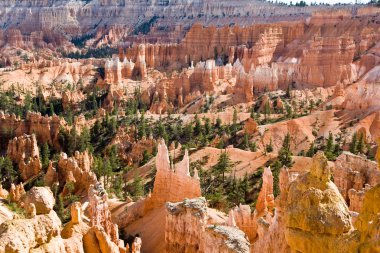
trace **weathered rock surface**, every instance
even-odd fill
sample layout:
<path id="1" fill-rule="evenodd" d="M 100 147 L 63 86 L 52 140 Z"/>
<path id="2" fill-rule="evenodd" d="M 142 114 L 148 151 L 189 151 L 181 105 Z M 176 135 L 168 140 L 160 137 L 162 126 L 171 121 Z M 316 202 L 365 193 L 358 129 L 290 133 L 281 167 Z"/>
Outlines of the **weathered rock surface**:
<path id="1" fill-rule="evenodd" d="M 286 240 L 292 250 L 303 252 L 353 252 L 358 242 L 357 235 L 352 232 L 352 225 L 348 208 L 337 187 L 330 181 L 331 173 L 330 169 L 322 152 L 318 152 L 313 158 L 313 162 L 310 171 L 300 176 L 290 184 L 285 212 L 286 235 Z"/>
<path id="2" fill-rule="evenodd" d="M 38 215 L 43 214 L 49 214 L 53 209 L 55 202 L 55 200 L 52 192 L 49 187 L 34 187 L 28 191 L 23 200 L 25 206 L 27 206 L 30 204 L 34 204 L 36 210 L 36 214 Z"/>
<path id="3" fill-rule="evenodd" d="M 166 252 L 249 252 L 249 243 L 245 237 L 244 233 L 236 228 L 217 225 L 207 225 L 207 213 L 206 202 L 204 198 L 200 198 L 196 199 L 191 199 L 176 203 L 167 203 L 166 229 L 165 236 Z"/>
<path id="4" fill-rule="evenodd" d="M 360 212 L 364 199 L 365 192 L 370 188 L 380 183 L 380 171 L 377 164 L 362 157 L 347 152 L 343 152 L 337 159 L 335 163 L 334 176 L 334 182 L 345 199 L 347 203 L 349 203 L 350 210 L 357 212 Z"/>
<path id="5" fill-rule="evenodd" d="M 58 217 L 54 211 L 53 211 L 48 214 L 38 215 L 32 219 L 19 219 L 7 221 L 0 225 L 0 252 L 28 252 L 33 249 L 41 246 L 48 243 L 55 237 L 59 235 L 60 231 L 61 222 Z"/>
<path id="6" fill-rule="evenodd" d="M 175 169 L 170 166 L 168 150 L 163 140 L 158 145 L 158 152 L 156 158 L 156 167 L 157 171 L 152 194 L 145 199 L 145 212 L 163 205 L 167 202 L 172 202 L 181 201 L 187 198 L 192 198 L 201 197 L 201 192 L 199 178 L 197 178 L 190 176 L 189 167 L 189 161 L 188 154 L 186 153 L 181 163 L 179 163 Z"/>
<path id="7" fill-rule="evenodd" d="M 8 143 L 7 155 L 12 159 L 13 163 L 14 162 L 18 165 L 22 180 L 26 181 L 30 178 L 38 175 L 42 168 L 42 166 L 39 157 L 39 150 L 37 144 L 36 136 L 34 134 L 30 135 L 24 135 L 20 137 L 16 137 Z"/>
<path id="8" fill-rule="evenodd" d="M 380 183 L 367 192 L 365 196 L 363 205 L 358 218 L 354 226 L 360 231 L 361 235 L 359 248 L 359 252 L 377 252 L 380 248 L 380 242 L 378 236 L 380 232 L 380 221 L 379 217 L 380 213 Z"/>
<path id="9" fill-rule="evenodd" d="M 87 151 L 81 152 L 76 151 L 73 157 L 69 157 L 64 153 L 62 153 L 58 162 L 58 177 L 60 185 L 64 185 L 65 187 L 63 194 L 68 194 L 70 190 L 66 186 L 69 184 L 73 184 L 74 188 L 71 193 L 80 196 L 85 196 L 90 188 L 90 186 L 97 183 L 97 179 L 95 173 L 91 169 L 93 158 L 91 154 Z"/>
<path id="10" fill-rule="evenodd" d="M 25 120 L 22 120 L 14 115 L 5 114 L 0 110 L 0 124 L 2 127 L 0 130 L 1 144 L 8 144 L 7 140 L 14 138 L 15 136 L 19 137 L 25 134 L 31 135 L 35 134 L 37 142 L 40 144 L 47 143 L 57 148 L 59 148 L 58 136 L 60 127 L 66 125 L 65 121 L 61 119 L 57 116 L 47 117 L 42 116 L 38 113 L 30 112 L 27 115 Z"/>

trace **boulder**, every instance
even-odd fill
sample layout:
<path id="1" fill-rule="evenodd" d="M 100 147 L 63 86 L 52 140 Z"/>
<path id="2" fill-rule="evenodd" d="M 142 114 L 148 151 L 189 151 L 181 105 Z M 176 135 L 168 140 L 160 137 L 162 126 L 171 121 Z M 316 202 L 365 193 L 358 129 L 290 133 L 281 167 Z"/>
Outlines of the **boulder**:
<path id="1" fill-rule="evenodd" d="M 44 214 L 48 214 L 53 208 L 55 204 L 55 200 L 52 192 L 50 188 L 48 187 L 33 187 L 26 195 L 24 200 L 24 204 L 27 206 L 29 204 L 33 204 L 35 205 L 36 213 L 37 215 Z"/>

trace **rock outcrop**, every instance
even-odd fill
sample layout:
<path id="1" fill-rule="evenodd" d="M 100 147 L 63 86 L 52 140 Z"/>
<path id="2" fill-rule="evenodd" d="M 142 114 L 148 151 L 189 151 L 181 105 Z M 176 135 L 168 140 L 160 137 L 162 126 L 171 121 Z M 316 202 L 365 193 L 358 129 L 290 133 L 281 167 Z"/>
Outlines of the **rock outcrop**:
<path id="1" fill-rule="evenodd" d="M 27 197 L 27 205 L 37 208 L 37 214 L 32 215 L 30 219 L 18 219 L 6 221 L 0 225 L 0 252 L 49 252 L 42 249 L 48 246 L 47 245 L 52 243 L 56 239 L 60 239 L 61 222 L 56 213 L 52 209 L 55 202 L 52 192 L 46 188 L 42 187 L 33 187 Z M 66 252 L 55 248 L 56 252 Z"/>
<path id="2" fill-rule="evenodd" d="M 201 197 L 201 192 L 199 178 L 195 175 L 190 177 L 189 166 L 189 160 L 188 153 L 186 152 L 182 162 L 178 164 L 174 170 L 170 164 L 168 150 L 163 140 L 158 145 L 158 152 L 156 158 L 156 167 L 157 171 L 152 194 L 145 199 L 145 212 L 161 206 L 168 202 L 172 202 L 181 201 L 187 198 L 192 198 Z"/>
<path id="3" fill-rule="evenodd" d="M 340 192 L 348 204 L 351 211 L 360 212 L 362 205 L 364 200 L 365 192 L 372 187 L 380 183 L 380 171 L 377 164 L 363 157 L 351 154 L 347 152 L 343 152 L 337 159 L 335 163 L 334 176 L 334 182 L 338 188 Z"/>
<path id="4" fill-rule="evenodd" d="M 59 184 L 65 186 L 62 195 L 75 194 L 78 196 L 86 196 L 91 185 L 95 185 L 97 183 L 97 179 L 95 173 L 91 169 L 93 158 L 91 154 L 87 151 L 81 152 L 76 151 L 73 157 L 69 157 L 64 153 L 62 153 L 58 162 L 58 176 Z M 71 189 L 69 185 L 71 185 L 75 188 Z"/>
<path id="5" fill-rule="evenodd" d="M 52 192 L 50 188 L 48 187 L 34 187 L 28 191 L 23 200 L 24 204 L 24 206 L 27 206 L 32 204 L 35 206 L 36 214 L 38 215 L 45 214 L 49 214 L 53 209 L 55 202 L 55 200 Z"/>
<path id="6" fill-rule="evenodd" d="M 19 137 L 25 134 L 31 135 L 35 134 L 37 142 L 40 144 L 48 143 L 49 145 L 53 146 L 58 149 L 60 147 L 58 139 L 59 132 L 61 126 L 65 126 L 66 122 L 57 116 L 47 117 L 41 116 L 40 113 L 29 112 L 27 115 L 25 120 L 20 119 L 14 115 L 5 114 L 0 110 L 0 125 L 3 127 L 0 129 L 1 145 L 8 144 L 8 140 L 9 140 L 15 137 Z"/>
<path id="7" fill-rule="evenodd" d="M 328 166 L 327 161 L 322 152 L 318 152 L 314 157 L 310 171 L 300 176 L 294 181 L 290 183 L 289 188 L 285 216 L 286 231 L 285 232 L 286 240 L 292 251 L 305 252 L 353 252 L 357 245 L 358 235 L 352 232 L 353 228 L 349 211 L 347 206 L 337 187 L 330 181 L 331 175 L 330 167 Z"/>
<path id="8" fill-rule="evenodd" d="M 24 187 L 22 183 L 21 183 L 17 185 L 13 184 L 11 184 L 11 187 L 9 193 L 9 197 L 10 201 L 17 203 L 18 203 L 25 194 L 26 193 Z"/>
<path id="9" fill-rule="evenodd" d="M 33 134 L 31 135 L 24 135 L 19 137 L 15 137 L 14 139 L 10 141 L 8 145 L 7 154 L 12 160 L 12 161 L 18 165 L 21 177 L 24 182 L 31 178 L 39 174 L 42 168 L 42 166 L 39 157 L 39 150 L 37 144 L 36 136 Z"/>
<path id="10" fill-rule="evenodd" d="M 380 232 L 380 221 L 379 217 L 380 213 L 380 183 L 374 187 L 365 194 L 364 202 L 360 211 L 360 214 L 354 226 L 359 230 L 361 234 L 360 239 L 359 252 L 377 252 L 380 248 L 379 234 Z"/>
<path id="11" fill-rule="evenodd" d="M 217 225 L 207 225 L 207 211 L 206 200 L 203 198 L 198 198 L 196 199 L 191 199 L 176 203 L 168 203 L 166 207 L 167 210 L 165 236 L 166 252 L 236 252 L 249 252 L 249 243 L 245 237 L 244 233 L 236 228 Z"/>

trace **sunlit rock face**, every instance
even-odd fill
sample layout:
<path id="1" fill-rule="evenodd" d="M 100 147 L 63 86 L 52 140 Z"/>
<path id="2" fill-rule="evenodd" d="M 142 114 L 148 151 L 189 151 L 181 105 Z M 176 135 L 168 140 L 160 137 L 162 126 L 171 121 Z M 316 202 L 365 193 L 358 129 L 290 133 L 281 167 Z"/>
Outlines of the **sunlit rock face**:
<path id="1" fill-rule="evenodd" d="M 200 182 L 197 174 L 192 177 L 189 171 L 189 162 L 188 153 L 186 152 L 182 162 L 178 164 L 173 168 L 170 164 L 168 150 L 163 140 L 158 145 L 158 151 L 156 159 L 156 166 L 157 172 L 152 193 L 151 196 L 146 199 L 145 208 L 146 211 L 163 205 L 167 202 L 175 202 L 184 200 L 186 198 L 195 198 L 201 196 Z"/>
<path id="2" fill-rule="evenodd" d="M 174 203 L 168 203 L 166 206 L 167 211 L 166 218 L 165 243 L 166 247 L 166 252 L 244 252 L 249 252 L 249 243 L 245 236 L 244 232 L 234 227 L 207 224 L 207 208 L 205 198 L 198 198 L 196 199 L 189 199 L 182 202 Z"/>
<path id="3" fill-rule="evenodd" d="M 286 240 L 292 250 L 296 250 L 300 252 L 316 252 L 320 251 L 329 252 L 353 252 L 358 242 L 357 234 L 353 232 L 353 228 L 348 208 L 338 189 L 333 182 L 330 181 L 331 175 L 330 167 L 327 165 L 327 161 L 322 152 L 318 152 L 313 158 L 312 165 L 309 172 L 300 176 L 289 185 L 289 189 L 285 214 L 286 234 Z"/>
<path id="4" fill-rule="evenodd" d="M 8 146 L 7 155 L 18 165 L 21 176 L 21 178 L 25 181 L 37 175 L 41 171 L 42 167 L 40 160 L 39 150 L 37 144 L 36 136 L 33 134 L 31 135 L 24 135 L 19 137 L 15 137 L 14 139 L 9 142 Z"/>
<path id="5" fill-rule="evenodd" d="M 79 196 L 86 196 L 90 186 L 97 183 L 97 179 L 95 173 L 91 169 L 93 158 L 91 154 L 87 151 L 82 152 L 76 151 L 73 157 L 68 157 L 66 153 L 61 153 L 60 158 L 58 161 L 58 180 L 59 184 L 64 186 L 62 194 L 65 196 L 69 194 L 75 194 Z M 70 188 L 73 186 L 73 189 Z"/>
<path id="6" fill-rule="evenodd" d="M 59 117 L 55 115 L 51 117 L 43 116 L 39 113 L 32 112 L 28 112 L 25 121 L 14 115 L 6 114 L 0 110 L 0 124 L 2 127 L 0 131 L 1 145 L 8 144 L 8 140 L 12 139 L 15 136 L 19 137 L 25 134 L 30 135 L 35 134 L 36 141 L 40 144 L 47 143 L 52 146 L 59 148 L 60 145 L 58 139 L 59 132 L 61 126 L 65 126 L 65 121 Z"/>
<path id="7" fill-rule="evenodd" d="M 363 204 L 365 193 L 372 187 L 380 183 L 380 172 L 376 163 L 368 160 L 363 157 L 354 155 L 347 152 L 343 152 L 337 159 L 335 163 L 334 176 L 334 182 L 345 199 L 348 204 L 349 202 L 349 208 L 351 211 L 360 212 Z"/>

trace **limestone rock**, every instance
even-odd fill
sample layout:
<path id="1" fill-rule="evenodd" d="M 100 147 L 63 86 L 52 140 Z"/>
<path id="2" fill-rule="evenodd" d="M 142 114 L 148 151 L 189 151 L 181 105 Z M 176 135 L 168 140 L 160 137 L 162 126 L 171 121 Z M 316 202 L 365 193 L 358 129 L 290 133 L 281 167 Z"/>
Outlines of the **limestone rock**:
<path id="1" fill-rule="evenodd" d="M 80 152 L 76 151 L 73 157 L 68 158 L 66 154 L 62 153 L 58 162 L 59 179 L 59 183 L 63 185 L 67 184 L 68 182 L 72 182 L 74 185 L 74 190 L 72 194 L 74 193 L 80 196 L 82 195 L 86 195 L 91 185 L 96 184 L 97 180 L 95 173 L 91 169 L 93 159 L 92 155 L 87 152 L 89 151 Z M 64 194 L 68 194 L 68 190 L 64 190 Z"/>
<path id="2" fill-rule="evenodd" d="M 25 190 L 23 184 L 21 183 L 17 185 L 11 184 L 11 187 L 9 193 L 9 197 L 12 202 L 18 203 L 25 194 Z"/>
<path id="3" fill-rule="evenodd" d="M 42 167 L 39 157 L 39 150 L 37 144 L 36 136 L 33 134 L 31 135 L 24 135 L 20 137 L 16 137 L 8 143 L 8 147 L 7 154 L 12 160 L 14 163 L 18 164 L 21 177 L 25 182 L 30 178 L 35 176 L 41 171 Z"/>
<path id="4" fill-rule="evenodd" d="M 261 216 L 266 212 L 270 211 L 271 213 L 274 206 L 273 183 L 273 178 L 272 173 L 270 167 L 265 167 L 267 168 L 264 168 L 263 176 L 263 180 L 262 187 L 259 194 L 256 205 L 256 214 L 257 216 Z"/>
<path id="5" fill-rule="evenodd" d="M 245 122 L 244 127 L 244 132 L 249 135 L 255 134 L 258 131 L 257 126 L 258 126 L 254 119 L 250 118 Z"/>
<path id="6" fill-rule="evenodd" d="M 310 171 L 300 176 L 290 184 L 285 212 L 286 232 L 286 240 L 292 250 L 296 250 L 300 252 L 316 252 L 320 251 L 329 252 L 353 252 L 356 243 L 355 234 L 351 233 L 352 227 L 350 216 L 347 205 L 336 186 L 330 180 L 331 172 L 323 152 L 319 152 L 314 156 Z"/>
<path id="7" fill-rule="evenodd" d="M 364 199 L 364 192 L 368 190 L 368 188 L 372 187 L 380 183 L 380 171 L 379 171 L 376 163 L 360 156 L 354 155 L 348 152 L 343 152 L 336 160 L 335 164 L 334 177 L 334 181 L 336 185 L 339 189 L 342 195 L 349 204 L 350 210 L 354 211 L 359 212 Z"/>
<path id="8" fill-rule="evenodd" d="M 107 237 L 107 241 L 109 241 L 116 245 L 120 244 L 119 237 L 118 226 L 112 222 L 111 213 L 108 206 L 108 196 L 102 186 L 98 182 L 95 186 L 91 185 L 88 193 L 89 199 L 89 212 L 90 224 L 91 228 L 98 227 L 102 228 L 101 232 L 97 229 L 95 232 L 97 236 L 100 242 L 99 236 L 103 237 Z M 73 220 L 77 220 L 75 216 Z M 75 215 L 75 211 L 73 214 Z"/>
<path id="9" fill-rule="evenodd" d="M 157 172 L 154 184 L 152 195 L 146 199 L 145 208 L 146 211 L 150 210 L 163 205 L 167 202 L 180 201 L 184 200 L 186 198 L 195 198 L 201 196 L 200 183 L 198 178 L 189 176 L 189 159 L 188 155 L 185 155 L 182 161 L 177 166 L 176 170 L 173 169 L 169 162 L 169 153 L 164 141 L 162 139 L 158 146 L 158 152 L 156 158 L 156 166 Z"/>
<path id="10" fill-rule="evenodd" d="M 44 214 L 49 214 L 52 209 L 53 209 L 55 202 L 55 200 L 52 192 L 49 187 L 34 187 L 28 191 L 26 195 L 24 200 L 23 200 L 25 205 L 32 204 L 36 205 L 35 206 L 36 212 L 37 215 Z"/>
<path id="11" fill-rule="evenodd" d="M 83 238 L 84 252 L 87 253 L 118 253 L 120 252 L 118 246 L 111 241 L 109 237 L 101 226 L 92 226 L 84 236 Z"/>
<path id="12" fill-rule="evenodd" d="M 380 242 L 378 236 L 380 232 L 380 184 L 371 189 L 365 194 L 363 206 L 361 210 L 358 218 L 354 226 L 360 231 L 361 235 L 360 243 L 359 248 L 359 252 L 377 252 L 380 248 Z"/>
<path id="13" fill-rule="evenodd" d="M 53 210 L 50 213 L 36 216 L 32 219 L 17 219 L 5 222 L 0 225 L 0 252 L 28 252 L 33 249 L 41 246 L 50 242 L 53 238 L 58 236 L 60 232 L 61 221 Z"/>
<path id="14" fill-rule="evenodd" d="M 249 243 L 245 237 L 245 233 L 236 228 L 217 225 L 207 225 L 207 215 L 206 200 L 203 198 L 199 198 L 195 199 L 189 199 L 182 202 L 174 203 L 169 203 L 165 206 L 167 211 L 165 236 L 166 252 L 222 252 L 249 252 Z"/>

